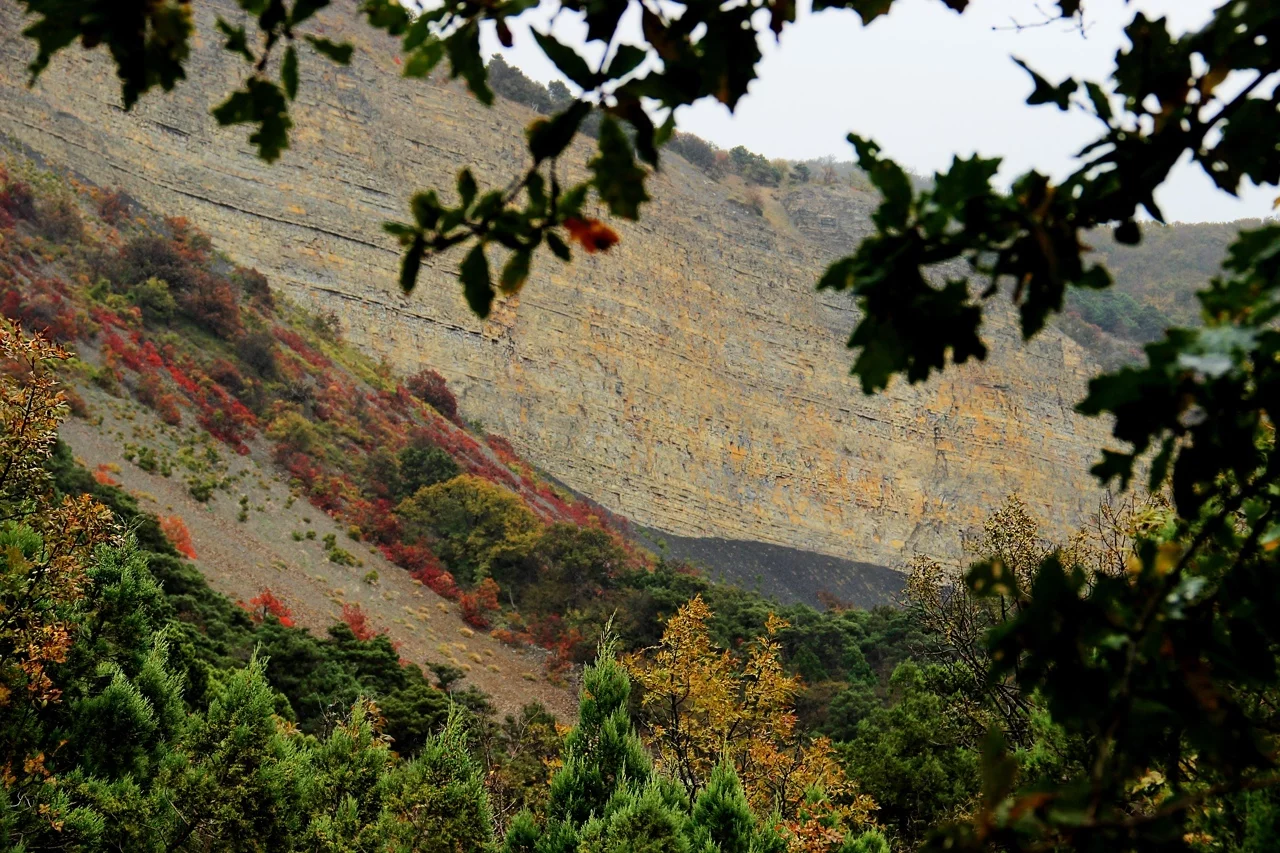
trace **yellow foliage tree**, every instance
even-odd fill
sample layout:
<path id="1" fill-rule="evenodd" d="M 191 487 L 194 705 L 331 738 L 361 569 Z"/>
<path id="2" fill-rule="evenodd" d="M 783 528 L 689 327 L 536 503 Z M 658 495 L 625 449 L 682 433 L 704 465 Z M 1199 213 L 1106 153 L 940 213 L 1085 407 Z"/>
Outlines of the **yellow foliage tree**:
<path id="1" fill-rule="evenodd" d="M 790 837 L 794 850 L 832 850 L 848 831 L 869 825 L 876 805 L 868 795 L 861 794 L 836 761 L 831 743 L 825 738 L 809 739 L 797 732 L 793 701 L 800 687 L 799 679 L 784 672 L 776 636 L 788 623 L 770 614 L 765 634 L 747 645 L 741 657 L 714 646 L 706 626 L 713 613 L 699 595 L 686 604 L 668 622 L 659 646 L 630 656 L 624 661 L 633 679 L 643 688 L 641 711 L 649 745 L 657 752 L 657 766 L 680 781 L 693 797 L 705 787 L 715 766 L 724 758 L 732 761 L 755 813 L 775 816 Z"/>
<path id="2" fill-rule="evenodd" d="M 989 727 L 999 725 L 1012 745 L 1028 748 L 1032 743 L 1031 704 L 1023 695 L 1013 671 L 1000 679 L 990 679 L 991 660 L 986 639 L 992 629 L 1009 621 L 1031 602 L 1033 582 L 1042 561 L 1054 554 L 1067 566 L 1080 567 L 1092 578 L 1122 573 L 1134 557 L 1133 544 L 1141 536 L 1150 536 L 1169 522 L 1172 513 L 1160 495 L 1104 496 L 1089 524 L 1061 544 L 1042 537 L 1038 521 L 1017 494 L 1012 494 L 984 522 L 981 534 L 964 541 L 965 564 L 947 566 L 919 554 L 907 564 L 907 599 L 919 622 L 936 640 L 921 656 L 948 670 L 950 683 L 959 688 L 950 710 L 964 722 L 969 747 L 978 748 Z M 965 569 L 972 563 L 990 563 L 994 585 L 983 595 L 976 595 L 964 582 Z"/>

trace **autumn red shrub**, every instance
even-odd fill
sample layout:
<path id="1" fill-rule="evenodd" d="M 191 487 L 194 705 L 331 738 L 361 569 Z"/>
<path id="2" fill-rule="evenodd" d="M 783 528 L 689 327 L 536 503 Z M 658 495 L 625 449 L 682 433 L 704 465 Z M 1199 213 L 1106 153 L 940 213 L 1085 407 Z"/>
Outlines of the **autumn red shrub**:
<path id="1" fill-rule="evenodd" d="M 300 356 L 309 364 L 314 367 L 327 368 L 332 366 L 332 362 L 325 356 L 307 344 L 300 334 L 281 326 L 277 326 L 272 330 L 275 337 Z"/>
<path id="2" fill-rule="evenodd" d="M 490 636 L 505 644 L 516 647 L 528 646 L 533 644 L 533 639 L 531 635 L 523 631 L 517 631 L 506 628 L 499 628 L 491 631 Z"/>
<path id="3" fill-rule="evenodd" d="M 68 409 L 72 416 L 79 418 L 84 418 L 88 417 L 90 410 L 88 404 L 73 386 L 64 386 L 62 389 Z"/>
<path id="4" fill-rule="evenodd" d="M 175 247 L 188 262 L 194 265 L 203 265 L 208 263 L 212 250 L 212 241 L 208 236 L 197 228 L 184 217 L 167 217 L 164 221 Z"/>
<path id="5" fill-rule="evenodd" d="M 144 373 L 139 378 L 135 394 L 139 401 L 153 410 L 168 424 L 175 426 L 182 422 L 181 414 L 176 396 L 166 391 L 162 379 L 156 373 Z"/>
<path id="6" fill-rule="evenodd" d="M 359 605 L 349 603 L 343 605 L 341 618 L 347 625 L 358 640 L 365 641 L 372 639 L 382 632 L 375 631 L 369 624 L 367 616 Z"/>
<path id="7" fill-rule="evenodd" d="M 444 377 L 434 370 L 428 368 L 422 370 L 405 380 L 405 385 L 412 394 L 430 405 L 443 416 L 456 423 L 460 423 L 457 408 L 457 402 Z"/>
<path id="8" fill-rule="evenodd" d="M 595 646 L 576 626 L 566 625 L 564 618 L 559 614 L 552 613 L 543 616 L 530 623 L 527 631 L 537 644 L 553 652 L 556 659 L 568 663 L 582 662 L 589 660 Z"/>
<path id="9" fill-rule="evenodd" d="M 452 574 L 446 570 L 441 562 L 431 550 L 423 545 L 411 545 L 396 540 L 379 546 L 381 551 L 387 559 L 409 571 L 410 577 L 421 582 L 437 594 L 451 600 L 457 600 L 461 593 Z"/>
<path id="10" fill-rule="evenodd" d="M 66 342 L 87 337 L 87 319 L 64 293 L 57 282 L 43 278 L 36 278 L 22 282 L 8 282 L 0 285 L 0 314 L 11 319 L 21 322 L 23 326 L 58 341 Z"/>
<path id="11" fill-rule="evenodd" d="M 187 394 L 198 410 L 197 420 L 206 431 L 242 455 L 249 453 L 244 441 L 252 436 L 257 426 L 257 419 L 251 411 L 187 359 L 183 359 L 180 365 L 165 361 L 164 365 L 173 381 Z"/>
<path id="12" fill-rule="evenodd" d="M 525 464 L 507 438 L 496 434 L 490 434 L 486 436 L 485 441 L 494 452 L 505 464 L 521 466 Z"/>
<path id="13" fill-rule="evenodd" d="M 37 232 L 46 239 L 54 242 L 68 244 L 78 243 L 84 237 L 84 225 L 79 208 L 74 202 L 64 197 L 42 199 L 37 205 L 37 214 L 35 224 Z"/>
<path id="14" fill-rule="evenodd" d="M 178 552 L 187 558 L 193 560 L 197 557 L 188 528 L 178 515 L 159 516 L 159 522 L 162 532 Z"/>
<path id="15" fill-rule="evenodd" d="M 463 620 L 474 628 L 486 630 L 491 626 L 491 616 L 500 610 L 497 596 L 500 590 L 496 582 L 491 578 L 485 578 L 474 590 L 462 594 L 459 599 L 459 606 Z"/>
<path id="16" fill-rule="evenodd" d="M 102 485 L 111 486 L 118 486 L 119 482 L 111 476 L 110 470 L 107 465 L 101 464 L 93 471 L 93 477 L 96 482 Z"/>
<path id="17" fill-rule="evenodd" d="M 346 520 L 361 531 L 366 540 L 379 543 L 397 541 L 400 535 L 399 521 L 394 512 L 394 504 L 388 498 L 377 498 L 371 501 L 361 498 L 354 498 L 348 503 L 345 513 Z"/>
<path id="18" fill-rule="evenodd" d="M 250 600 L 248 608 L 255 623 L 260 623 L 264 621 L 267 615 L 275 616 L 284 627 L 295 627 L 291 611 L 282 601 L 273 594 L 269 588 L 264 588 L 259 595 Z"/>
<path id="19" fill-rule="evenodd" d="M 226 358 L 216 358 L 208 367 L 208 374 L 211 379 L 233 395 L 239 397 L 245 387 L 245 380 L 236 365 Z"/>
<path id="20" fill-rule="evenodd" d="M 424 583 L 438 595 L 450 600 L 456 600 L 461 596 L 461 591 L 451 573 L 447 571 L 443 571 L 438 575 Z"/>

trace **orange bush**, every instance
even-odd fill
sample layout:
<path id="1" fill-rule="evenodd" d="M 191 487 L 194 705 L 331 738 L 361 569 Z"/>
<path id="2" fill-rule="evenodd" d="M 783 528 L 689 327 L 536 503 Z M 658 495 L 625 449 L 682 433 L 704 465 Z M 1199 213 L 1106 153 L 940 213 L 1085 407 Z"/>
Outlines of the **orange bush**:
<path id="1" fill-rule="evenodd" d="M 273 615 L 286 627 L 294 627 L 291 611 L 284 603 L 273 594 L 269 588 L 264 588 L 259 595 L 249 601 L 249 608 L 255 623 L 260 623 L 265 620 L 267 615 Z"/>
<path id="2" fill-rule="evenodd" d="M 348 626 L 357 639 L 363 641 L 371 640 L 380 633 L 370 626 L 367 616 L 359 605 L 347 603 L 342 606 L 342 619 Z"/>
<path id="3" fill-rule="evenodd" d="M 162 531 L 177 551 L 189 559 L 196 559 L 197 555 L 193 546 L 189 531 L 183 520 L 177 515 L 159 517 L 160 526 Z"/>
<path id="4" fill-rule="evenodd" d="M 479 629 L 486 630 L 491 626 L 490 615 L 500 610 L 497 595 L 500 590 L 496 582 L 491 578 L 485 578 L 473 591 L 462 594 L 459 599 L 459 605 L 463 620 L 473 627 Z"/>

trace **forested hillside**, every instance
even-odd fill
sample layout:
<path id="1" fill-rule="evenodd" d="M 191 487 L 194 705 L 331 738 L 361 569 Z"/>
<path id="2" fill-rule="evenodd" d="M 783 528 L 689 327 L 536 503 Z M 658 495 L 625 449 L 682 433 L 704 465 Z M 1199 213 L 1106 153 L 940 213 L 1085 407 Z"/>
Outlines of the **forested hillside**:
<path id="1" fill-rule="evenodd" d="M 500 439 L 467 424 L 443 381 L 428 370 L 404 379 L 344 346 L 339 324 L 288 305 L 257 272 L 228 263 L 192 223 L 158 218 L 117 193 L 82 184 L 10 154 L 0 184 L 3 292 L 5 354 L 3 528 L 5 540 L 0 727 L 7 757 L 0 835 L 14 850 L 438 849 L 426 839 L 449 838 L 449 851 L 623 850 L 643 840 L 671 850 L 879 853 L 912 849 L 936 827 L 977 808 L 985 732 L 999 720 L 1023 775 L 1053 779 L 1075 760 L 1079 738 L 1047 723 L 1039 700 L 1010 681 L 989 683 L 981 637 L 1009 617 L 1009 604 L 959 593 L 956 570 L 920 558 L 911 566 L 905 608 L 857 610 L 829 595 L 825 612 L 709 581 L 689 566 L 638 549 L 621 520 L 554 488 Z M 153 494 L 119 488 L 134 470 L 182 491 L 198 513 L 226 511 L 267 550 L 269 533 L 322 554 L 321 570 L 362 588 L 329 590 L 331 610 L 302 615 L 309 575 L 276 565 L 272 589 L 219 569 L 202 513 L 189 525 Z M 418 628 L 435 634 L 421 607 L 379 623 L 379 601 L 397 602 L 394 581 L 363 564 L 385 558 L 467 621 L 466 633 L 545 650 L 545 666 L 527 682 L 504 656 L 463 658 L 456 642 L 411 662 Z M 1166 523 L 1168 508 L 1158 501 L 1102 506 L 1093 526 L 1058 550 L 1104 578 L 1123 572 L 1133 534 Z M 1003 560 L 1025 586 L 1036 563 L 1056 549 L 1016 497 L 997 510 L 965 551 L 974 560 Z M 1269 794 L 1229 801 L 1200 820 L 1217 837 L 1247 838 L 1253 825 L 1278 813 Z M 536 684 L 579 682 L 578 725 L 568 730 L 543 706 L 509 701 Z M 119 443 L 125 467 L 82 468 L 59 432 Z M 342 536 L 265 523 L 306 505 L 336 524 Z M 501 688 L 502 709 L 473 685 L 484 675 Z M 288 497 L 277 503 L 269 477 L 287 480 Z M 212 590 L 202 572 L 219 580 L 233 597 Z"/>
<path id="2" fill-rule="evenodd" d="M 579 664 L 592 659 L 610 621 L 618 653 L 658 644 L 667 618 L 698 595 L 717 611 L 704 628 L 727 649 L 764 634 L 776 615 L 792 624 L 773 630 L 772 656 L 792 679 L 770 714 L 798 707 L 794 744 L 829 730 L 846 740 L 856 719 L 827 712 L 833 697 L 846 694 L 877 706 L 876 690 L 909 653 L 910 622 L 902 610 L 819 612 L 803 605 L 775 606 L 759 594 L 707 581 L 688 565 L 658 559 L 631 543 L 626 523 L 549 485 L 502 440 L 465 423 L 443 379 L 427 370 L 403 380 L 344 345 L 334 319 L 303 312 L 274 295 L 263 276 L 227 262 L 191 222 L 158 218 L 118 193 L 82 184 L 11 154 L 0 178 L 0 307 L 6 319 L 6 408 L 7 463 L 30 474 L 9 487 L 9 536 L 44 535 L 64 494 L 97 521 L 67 556 L 60 582 L 25 575 L 40 551 L 7 562 L 4 608 L 48 607 L 23 636 L 53 632 L 58 643 L 35 646 L 13 634 L 29 663 L 5 672 L 5 697 L 29 696 L 47 710 L 32 720 L 25 700 L 0 703 L 16 792 L 45 779 L 45 798 L 14 795 L 0 827 L 36 850 L 56 834 L 74 844 L 217 849 L 231 833 L 272 839 L 272 850 L 304 845 L 311 832 L 403 837 L 404 806 L 377 798 L 359 806 L 360 820 L 343 829 L 319 828 L 316 794 L 332 749 L 356 756 L 381 797 L 422 797 L 426 762 L 450 762 L 464 790 L 481 790 L 500 830 L 526 805 L 536 805 L 561 740 L 548 709 L 508 698 L 577 679 Z M 411 664 L 404 656 L 442 628 L 425 604 L 396 613 L 398 580 L 370 567 L 386 560 L 468 623 L 460 631 L 542 651 L 543 665 L 524 675 L 504 656 L 462 655 L 474 642 L 445 642 Z M 218 762 L 257 761 L 257 777 L 217 781 L 217 762 L 185 770 L 183 785 L 225 787 L 196 819 L 180 804 L 171 765 L 187 767 L 213 720 L 245 720 L 245 737 Z M 308 598 L 309 574 L 278 561 L 234 563 L 220 538 L 273 554 L 282 546 L 319 551 L 329 601 Z M 50 744 L 103 712 L 117 721 L 102 745 L 85 733 L 59 753 Z M 120 460 L 83 468 L 57 431 L 69 434 L 86 453 L 114 446 Z M 112 751 L 145 731 L 146 756 Z M 308 505 L 343 533 L 316 535 L 321 522 L 298 510 Z M 501 711 L 474 683 L 497 684 Z M 45 445 L 52 449 L 44 474 L 33 467 Z M 817 767 L 844 776 L 828 752 Z M 231 533 L 204 516 L 233 517 Z M 279 781 L 286 765 L 306 778 Z M 34 331 L 51 343 L 21 344 Z M 203 571 L 232 597 L 211 590 Z M 805 822 L 792 800 L 789 820 Z M 121 637 L 106 645 L 86 637 Z M 134 799 L 117 801 L 122 784 Z M 119 483 L 142 484 L 131 495 Z"/>
<path id="3" fill-rule="evenodd" d="M 1143 240 L 1137 245 L 1120 245 L 1109 231 L 1097 232 L 1089 238 L 1094 251 L 1115 276 L 1115 286 L 1105 291 L 1073 290 L 1061 322 L 1065 330 L 1094 353 L 1102 364 L 1116 365 L 1137 359 L 1143 345 L 1158 339 L 1170 325 L 1198 325 L 1201 321 L 1196 291 L 1220 270 L 1229 245 L 1241 231 L 1262 224 L 1257 220 L 1225 223 L 1176 223 L 1167 225 L 1151 222 L 1142 224 Z"/>

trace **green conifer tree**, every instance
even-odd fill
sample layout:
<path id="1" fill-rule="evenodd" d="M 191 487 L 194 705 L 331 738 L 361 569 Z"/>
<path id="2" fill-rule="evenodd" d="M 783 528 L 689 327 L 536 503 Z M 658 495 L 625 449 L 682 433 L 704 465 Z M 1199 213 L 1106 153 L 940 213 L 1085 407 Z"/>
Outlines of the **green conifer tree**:
<path id="1" fill-rule="evenodd" d="M 585 669 L 580 699 L 578 724 L 565 740 L 563 768 L 552 779 L 549 812 L 551 818 L 581 825 L 594 815 L 600 815 L 610 798 L 624 784 L 639 786 L 647 782 L 651 772 L 650 760 L 633 728 L 628 709 L 631 686 L 629 676 L 616 659 L 616 641 L 607 634 L 600 644 L 596 664 Z"/>
<path id="2" fill-rule="evenodd" d="M 588 822 L 605 814 L 609 804 L 619 796 L 643 788 L 651 776 L 651 762 L 631 723 L 628 707 L 631 686 L 629 676 L 616 660 L 616 641 L 607 629 L 598 649 L 596 664 L 584 668 L 577 725 L 564 740 L 562 766 L 552 779 L 546 819 L 542 827 L 528 811 L 513 818 L 503 845 L 503 853 L 572 853 L 580 848 L 580 831 Z"/>
<path id="3" fill-rule="evenodd" d="M 588 821 L 581 830 L 579 850 L 583 853 L 692 853 L 691 828 L 687 812 L 682 806 L 687 802 L 676 784 L 660 776 L 651 776 L 645 785 L 638 791 L 628 786 L 619 788 L 610 799 L 601 815 Z"/>
<path id="4" fill-rule="evenodd" d="M 693 805 L 691 817 L 694 835 L 699 847 L 704 849 L 708 843 L 721 853 L 749 853 L 756 834 L 756 822 L 739 779 L 732 763 L 726 761 L 718 765 L 713 771 L 706 786 L 699 794 Z"/>
<path id="5" fill-rule="evenodd" d="M 490 850 L 494 841 L 494 820 L 481 775 L 468 751 L 463 712 L 456 707 L 451 711 L 443 731 L 439 735 L 428 740 L 417 757 L 393 770 L 388 779 L 383 818 L 388 840 L 386 849 L 406 853 L 476 853 Z"/>
<path id="6" fill-rule="evenodd" d="M 856 835 L 850 834 L 845 840 L 840 849 L 840 853 L 890 853 L 890 847 L 884 835 L 878 830 L 871 829 Z"/>
<path id="7" fill-rule="evenodd" d="M 225 851 L 288 850 L 301 827 L 301 800 L 309 769 L 299 735 L 288 735 L 275 713 L 277 696 L 264 677 L 265 661 L 255 654 L 244 669 L 232 671 L 216 689 L 206 714 L 194 716 L 175 753 L 161 771 L 157 796 L 170 806 L 166 814 L 166 845 L 169 850 L 204 849 L 211 845 Z"/>
<path id="8" fill-rule="evenodd" d="M 310 749 L 309 762 L 311 768 L 306 807 L 309 822 L 299 846 L 304 849 L 330 853 L 382 849 L 386 846 L 388 826 L 382 819 L 388 770 L 394 765 L 394 757 L 384 737 L 380 736 L 374 725 L 376 710 L 369 702 L 362 700 L 354 704 L 347 719 L 335 726 L 326 738 Z"/>

